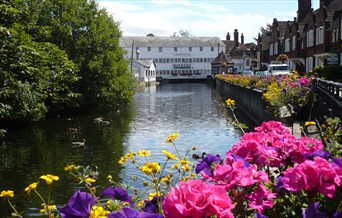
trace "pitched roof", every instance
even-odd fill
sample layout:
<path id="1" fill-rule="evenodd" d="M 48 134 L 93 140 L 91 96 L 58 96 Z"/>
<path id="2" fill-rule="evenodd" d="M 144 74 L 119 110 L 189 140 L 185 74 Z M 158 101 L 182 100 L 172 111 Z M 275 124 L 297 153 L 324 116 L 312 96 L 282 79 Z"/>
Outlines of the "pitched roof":
<path id="1" fill-rule="evenodd" d="M 222 51 L 211 63 L 212 65 L 217 64 L 222 64 L 224 63 L 229 64 L 233 64 L 233 63 L 230 57 L 228 56 Z"/>
<path id="2" fill-rule="evenodd" d="M 135 62 L 143 66 L 143 67 L 150 68 L 153 63 L 154 65 L 154 61 L 151 59 L 146 59 L 142 60 L 132 60 Z"/>
<path id="3" fill-rule="evenodd" d="M 125 36 L 120 39 L 120 45 L 123 47 L 131 47 L 134 39 L 134 46 L 137 47 L 215 47 L 217 46 L 224 47 L 225 45 L 219 37 L 156 37 L 136 36 Z"/>

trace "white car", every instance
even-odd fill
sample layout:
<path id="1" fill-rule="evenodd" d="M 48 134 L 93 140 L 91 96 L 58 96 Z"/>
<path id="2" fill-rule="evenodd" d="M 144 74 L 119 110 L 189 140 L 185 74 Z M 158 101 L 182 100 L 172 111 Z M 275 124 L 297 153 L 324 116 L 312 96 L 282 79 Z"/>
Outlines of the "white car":
<path id="1" fill-rule="evenodd" d="M 251 70 L 243 70 L 242 73 L 242 75 L 254 75 L 253 71 Z"/>

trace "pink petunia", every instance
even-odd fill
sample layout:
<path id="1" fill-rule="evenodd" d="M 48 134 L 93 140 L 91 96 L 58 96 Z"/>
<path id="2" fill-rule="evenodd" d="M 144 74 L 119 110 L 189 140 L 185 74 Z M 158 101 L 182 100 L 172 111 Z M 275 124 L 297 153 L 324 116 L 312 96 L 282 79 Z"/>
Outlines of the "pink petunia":
<path id="1" fill-rule="evenodd" d="M 259 185 L 257 189 L 255 190 L 249 195 L 246 197 L 250 200 L 249 207 L 257 210 L 261 213 L 267 208 L 271 208 L 274 206 L 274 202 L 272 199 L 276 198 L 276 194 L 271 192 L 269 189 L 268 191 L 264 185 Z"/>
<path id="2" fill-rule="evenodd" d="M 203 183 L 202 181 L 198 180 L 190 180 L 186 182 L 181 182 L 179 186 L 174 186 L 168 194 L 167 194 L 163 203 L 164 214 L 166 218 L 195 218 L 208 217 L 215 216 L 219 218 L 232 218 L 234 217 L 231 211 L 235 206 L 227 194 L 223 186 Z"/>

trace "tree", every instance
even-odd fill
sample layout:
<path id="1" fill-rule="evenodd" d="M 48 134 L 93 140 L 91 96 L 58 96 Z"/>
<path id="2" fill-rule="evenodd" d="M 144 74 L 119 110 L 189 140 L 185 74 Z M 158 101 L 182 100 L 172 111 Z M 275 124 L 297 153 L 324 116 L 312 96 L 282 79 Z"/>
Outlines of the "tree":
<path id="1" fill-rule="evenodd" d="M 35 42 L 30 35 L 25 32 L 24 19 L 26 9 L 24 4 L 18 1 L 6 1 L 0 4 L 0 13 L 1 17 L 0 30 L 0 43 L 1 47 L 0 58 L 0 118 L 7 120 L 28 121 L 36 121 L 44 118 L 49 109 L 54 110 L 77 104 L 79 95 L 74 90 L 75 83 L 78 79 L 77 72 L 77 68 L 67 57 L 65 53 L 56 46 L 50 43 L 42 42 Z"/>
<path id="2" fill-rule="evenodd" d="M 271 36 L 272 32 L 272 24 L 266 24 L 266 28 L 262 27 L 260 27 L 260 31 L 261 31 L 260 35 L 263 36 Z M 252 38 L 257 42 L 258 42 L 258 38 Z"/>
<path id="3" fill-rule="evenodd" d="M 36 40 L 43 41 L 48 41 L 57 45 L 67 53 L 69 58 L 77 65 L 80 70 L 79 74 L 81 78 L 78 83 L 78 89 L 84 96 L 84 104 L 91 104 L 98 105 L 103 103 L 107 105 L 118 105 L 129 102 L 135 91 L 135 83 L 133 75 L 128 71 L 128 63 L 124 58 L 124 51 L 119 45 L 119 40 L 122 35 L 119 27 L 119 23 L 114 21 L 105 9 L 99 9 L 95 0 L 48 0 L 43 2 L 42 10 L 37 20 L 37 26 L 30 31 L 36 33 Z"/>
<path id="4" fill-rule="evenodd" d="M 272 32 L 272 24 L 266 24 L 266 28 L 262 27 L 260 27 L 261 35 L 266 36 L 271 36 Z"/>
<path id="5" fill-rule="evenodd" d="M 181 29 L 177 32 L 179 33 L 175 32 L 172 34 L 171 33 L 171 37 L 193 37 L 193 36 L 189 30 L 185 30 Z"/>

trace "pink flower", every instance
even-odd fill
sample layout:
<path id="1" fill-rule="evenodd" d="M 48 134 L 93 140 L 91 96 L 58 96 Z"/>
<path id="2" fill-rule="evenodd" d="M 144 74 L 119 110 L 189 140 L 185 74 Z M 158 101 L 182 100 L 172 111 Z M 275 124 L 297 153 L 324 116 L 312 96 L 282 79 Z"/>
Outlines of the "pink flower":
<path id="1" fill-rule="evenodd" d="M 216 216 L 219 218 L 232 218 L 234 217 L 231 211 L 234 207 L 234 205 L 228 195 L 223 186 L 203 183 L 202 181 L 198 180 L 190 180 L 186 182 L 180 182 L 180 186 L 174 186 L 163 202 L 163 206 L 164 212 L 166 218 L 198 218 Z"/>
<path id="2" fill-rule="evenodd" d="M 299 82 L 302 86 L 307 87 L 311 84 L 311 82 L 308 78 L 304 77 L 301 77 L 299 80 Z"/>
<path id="3" fill-rule="evenodd" d="M 284 188 L 290 191 L 297 192 L 304 190 L 310 192 L 316 193 L 320 193 L 330 198 L 334 197 L 336 190 L 336 186 L 340 186 L 342 185 L 339 178 L 342 178 L 342 171 L 338 168 L 329 163 L 328 161 L 320 157 L 316 157 L 313 161 L 307 160 L 300 164 L 283 172 L 284 176 L 283 180 Z"/>
<path id="4" fill-rule="evenodd" d="M 214 171 L 214 176 L 213 180 L 219 184 L 224 185 L 226 190 L 228 191 L 238 186 L 243 187 L 251 186 L 258 182 L 269 182 L 268 176 L 265 172 L 257 170 L 257 165 L 251 165 L 247 168 L 243 160 L 238 160 L 233 162 L 231 166 L 227 164 L 225 165 L 217 165 Z"/>
<path id="5" fill-rule="evenodd" d="M 282 123 L 277 121 L 266 121 L 268 122 L 263 122 L 261 126 L 255 128 L 256 131 L 259 132 L 270 133 L 270 132 L 275 134 L 278 135 L 284 136 L 286 135 L 290 135 L 291 133 L 289 129 L 282 125 Z"/>
<path id="6" fill-rule="evenodd" d="M 272 191 L 267 190 L 265 186 L 263 185 L 259 185 L 259 187 L 252 193 L 247 197 L 250 201 L 250 205 L 249 203 L 250 208 L 256 209 L 261 213 L 267 208 L 272 208 L 274 204 L 273 200 L 272 199 L 276 198 L 276 194 L 271 192 Z"/>

